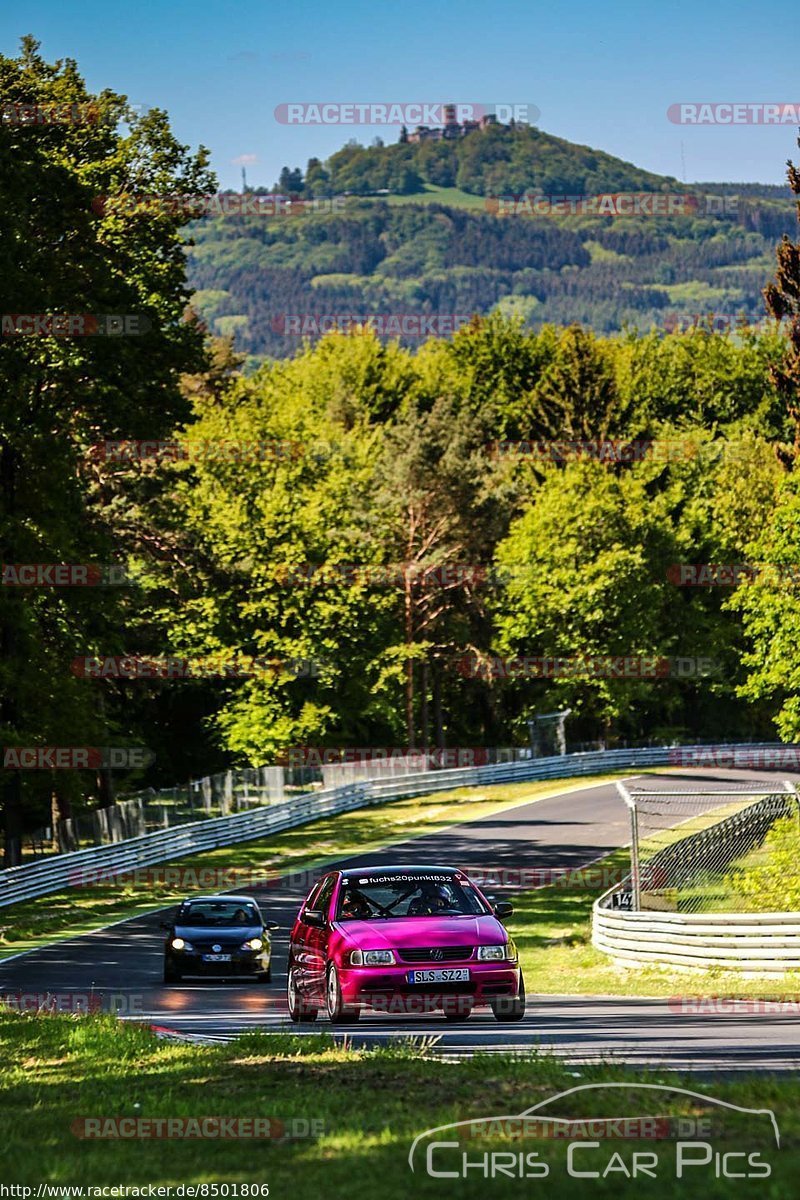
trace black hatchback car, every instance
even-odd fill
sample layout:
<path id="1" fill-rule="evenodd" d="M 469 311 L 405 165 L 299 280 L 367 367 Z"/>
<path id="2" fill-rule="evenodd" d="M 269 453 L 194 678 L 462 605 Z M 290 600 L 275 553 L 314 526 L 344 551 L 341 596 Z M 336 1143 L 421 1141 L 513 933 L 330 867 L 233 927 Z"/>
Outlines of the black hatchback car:
<path id="1" fill-rule="evenodd" d="M 164 983 L 176 983 L 186 976 L 254 976 L 257 981 L 269 982 L 271 975 L 271 949 L 270 930 L 277 928 L 277 923 L 265 921 L 255 900 L 246 896 L 215 895 L 199 897 L 183 901 L 171 922 L 161 924 L 167 931 L 164 948 Z"/>

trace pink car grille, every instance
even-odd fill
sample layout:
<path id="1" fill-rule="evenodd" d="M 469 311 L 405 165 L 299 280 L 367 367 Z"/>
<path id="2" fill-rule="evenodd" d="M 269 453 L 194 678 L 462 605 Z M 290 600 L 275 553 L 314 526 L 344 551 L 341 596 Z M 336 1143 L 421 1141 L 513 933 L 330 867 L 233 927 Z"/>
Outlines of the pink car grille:
<path id="1" fill-rule="evenodd" d="M 412 948 L 405 948 L 397 950 L 398 957 L 405 962 L 428 962 L 435 963 L 459 961 L 464 961 L 470 959 L 474 952 L 474 948 L 470 946 L 458 946 L 454 947 Z"/>

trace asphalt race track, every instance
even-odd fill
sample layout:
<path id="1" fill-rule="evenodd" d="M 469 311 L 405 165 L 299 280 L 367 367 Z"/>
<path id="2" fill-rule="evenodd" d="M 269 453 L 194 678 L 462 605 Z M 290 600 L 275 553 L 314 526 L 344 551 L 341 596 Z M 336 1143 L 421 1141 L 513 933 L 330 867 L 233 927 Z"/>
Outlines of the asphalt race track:
<path id="1" fill-rule="evenodd" d="M 365 1013 L 357 1026 L 340 1031 L 357 1045 L 410 1036 L 437 1036 L 435 1052 L 450 1055 L 540 1048 L 576 1062 L 600 1060 L 707 1070 L 795 1069 L 800 1066 L 800 1019 L 796 1016 L 737 1013 L 685 1013 L 666 1000 L 536 995 L 536 980 L 528 978 L 528 1012 L 524 1022 L 504 1027 L 488 1011 L 476 1010 L 464 1025 L 449 1025 L 440 1014 L 423 1017 Z M 310 1033 L 331 1031 L 324 1018 L 309 1026 L 291 1026 L 285 1006 L 285 971 L 288 935 L 298 906 L 311 885 L 305 878 L 288 878 L 259 889 L 239 889 L 257 897 L 266 917 L 281 924 L 273 937 L 273 982 L 269 984 L 204 981 L 162 985 L 162 914 L 154 913 L 16 957 L 0 965 L 0 995 L 13 997 L 50 994 L 56 997 L 90 996 L 89 1003 L 159 1027 L 165 1035 L 218 1042 L 252 1029 Z M 344 860 L 340 865 L 439 863 L 483 870 L 581 867 L 628 841 L 628 814 L 613 784 L 601 784 L 558 797 L 510 808 L 482 819 L 410 840 L 383 851 Z M 647 786 L 718 787 L 747 780 L 780 783 L 786 772 L 709 769 L 687 769 L 647 777 Z M 675 992 L 692 993 L 692 975 L 675 975 Z M 493 887 L 493 892 L 514 898 L 511 891 Z M 773 991 L 782 992 L 779 979 Z"/>

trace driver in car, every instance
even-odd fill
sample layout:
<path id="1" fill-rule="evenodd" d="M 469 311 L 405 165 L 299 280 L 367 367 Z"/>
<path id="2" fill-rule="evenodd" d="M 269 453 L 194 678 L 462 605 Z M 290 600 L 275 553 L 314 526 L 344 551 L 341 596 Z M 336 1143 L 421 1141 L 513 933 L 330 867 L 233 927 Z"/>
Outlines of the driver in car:
<path id="1" fill-rule="evenodd" d="M 434 915 L 449 911 L 455 911 L 448 890 L 442 885 L 424 881 L 420 886 L 420 895 L 410 902 L 407 912 L 409 916 L 428 915 Z"/>
<path id="2" fill-rule="evenodd" d="M 371 915 L 370 907 L 365 898 L 359 891 L 348 891 L 345 895 L 342 902 L 342 915 L 344 918 L 357 919 L 368 919 Z"/>

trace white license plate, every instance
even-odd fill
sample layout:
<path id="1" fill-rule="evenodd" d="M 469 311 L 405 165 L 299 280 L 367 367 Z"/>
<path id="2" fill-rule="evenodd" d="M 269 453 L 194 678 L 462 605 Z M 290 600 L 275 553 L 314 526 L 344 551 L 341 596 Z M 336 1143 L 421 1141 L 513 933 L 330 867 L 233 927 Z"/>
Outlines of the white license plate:
<path id="1" fill-rule="evenodd" d="M 470 972 L 468 968 L 453 968 L 449 969 L 439 969 L 417 970 L 408 972 L 408 982 L 412 984 L 419 983 L 435 983 L 468 982 L 470 978 Z"/>
<path id="2" fill-rule="evenodd" d="M 230 962 L 233 957 L 229 954 L 204 954 L 202 958 L 204 962 Z"/>

